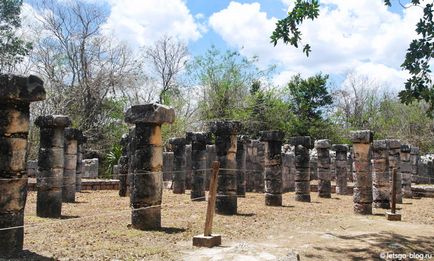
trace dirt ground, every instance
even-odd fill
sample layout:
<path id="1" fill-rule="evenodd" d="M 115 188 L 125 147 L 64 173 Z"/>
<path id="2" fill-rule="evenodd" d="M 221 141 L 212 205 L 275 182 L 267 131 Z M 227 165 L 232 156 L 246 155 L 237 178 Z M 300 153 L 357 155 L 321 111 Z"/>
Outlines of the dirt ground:
<path id="1" fill-rule="evenodd" d="M 182 195 L 176 195 L 165 189 L 162 210 L 162 229 L 158 231 L 140 231 L 129 228 L 130 219 L 129 198 L 119 198 L 117 191 L 91 191 L 77 194 L 77 203 L 63 204 L 63 218 L 58 220 L 39 218 L 35 216 L 36 192 L 30 193 L 27 201 L 25 223 L 25 250 L 21 257 L 27 260 L 205 260 L 296 260 L 297 253 L 302 260 L 380 260 L 380 254 L 409 255 L 413 253 L 420 254 L 432 254 L 434 259 L 434 198 L 404 199 L 404 204 L 398 205 L 402 210 L 402 222 L 385 221 L 384 210 L 375 210 L 375 215 L 365 216 L 354 215 L 352 209 L 352 196 L 338 196 L 334 193 L 331 199 L 318 198 L 316 193 L 312 193 L 312 203 L 303 203 L 294 201 L 294 193 L 284 193 L 284 207 L 268 207 L 264 205 L 264 194 L 248 193 L 246 198 L 238 198 L 238 214 L 234 216 L 215 215 L 213 232 L 222 235 L 223 246 L 215 248 L 204 249 L 192 247 L 192 236 L 202 234 L 207 202 L 191 202 L 189 193 Z"/>

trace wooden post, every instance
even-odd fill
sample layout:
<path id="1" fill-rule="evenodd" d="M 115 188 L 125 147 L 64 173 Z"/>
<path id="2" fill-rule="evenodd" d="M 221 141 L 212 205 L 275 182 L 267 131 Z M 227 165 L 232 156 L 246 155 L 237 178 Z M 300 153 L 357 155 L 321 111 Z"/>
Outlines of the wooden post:
<path id="1" fill-rule="evenodd" d="M 210 185 L 209 189 L 207 209 L 206 216 L 204 231 L 204 235 L 201 235 L 193 237 L 193 246 L 204 247 L 212 247 L 221 245 L 221 235 L 212 235 L 212 227 L 213 219 L 215 211 L 216 198 L 217 188 L 217 179 L 219 171 L 220 164 L 217 160 L 212 163 L 212 175 L 210 181 Z"/>
<path id="2" fill-rule="evenodd" d="M 395 188 L 397 173 L 397 169 L 395 168 L 393 168 L 392 173 L 392 182 L 391 187 L 392 185 L 391 198 L 391 212 L 386 212 L 386 216 L 387 220 L 392 221 L 401 221 L 401 214 L 396 213 L 396 186 Z"/>

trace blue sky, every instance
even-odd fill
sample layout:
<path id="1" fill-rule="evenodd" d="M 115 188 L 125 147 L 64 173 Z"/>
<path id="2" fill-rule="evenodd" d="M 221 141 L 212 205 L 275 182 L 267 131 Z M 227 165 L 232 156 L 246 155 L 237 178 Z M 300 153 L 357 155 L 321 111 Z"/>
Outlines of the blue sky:
<path id="1" fill-rule="evenodd" d="M 149 45 L 164 35 L 170 35 L 187 42 L 192 55 L 202 55 L 212 44 L 221 49 L 230 49 L 239 50 L 241 54 L 250 57 L 254 55 L 259 56 L 259 66 L 267 67 L 272 64 L 278 65 L 273 80 L 274 85 L 284 85 L 294 74 L 299 73 L 306 77 L 321 72 L 331 75 L 337 85 L 345 84 L 348 74 L 366 75 L 386 88 L 394 90 L 402 89 L 404 81 L 408 76 L 400 67 L 411 39 L 415 37 L 414 27 L 421 14 L 421 8 L 402 9 L 396 1 L 392 8 L 387 8 L 381 0 L 350 1 L 346 0 L 321 0 L 320 16 L 317 20 L 305 23 L 302 27 L 304 41 L 312 46 L 312 55 L 307 59 L 300 50 L 280 44 L 276 48 L 268 41 L 277 19 L 284 18 L 293 0 L 239 0 L 235 1 L 219 0 L 208 1 L 202 0 L 105 0 L 105 5 L 110 14 L 104 29 L 119 39 L 128 43 L 134 50 L 144 45 Z M 26 2 L 32 4 L 38 1 Z"/>

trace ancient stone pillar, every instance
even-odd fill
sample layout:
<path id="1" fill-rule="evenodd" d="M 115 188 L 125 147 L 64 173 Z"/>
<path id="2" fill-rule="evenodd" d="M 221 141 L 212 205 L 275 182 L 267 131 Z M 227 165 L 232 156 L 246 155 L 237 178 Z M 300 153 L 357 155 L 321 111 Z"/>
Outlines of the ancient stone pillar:
<path id="1" fill-rule="evenodd" d="M 35 125 L 40 128 L 40 144 L 38 162 L 39 171 L 37 181 L 37 216 L 42 217 L 57 218 L 61 217 L 62 199 L 63 175 L 64 171 L 64 128 L 70 126 L 71 122 L 67 116 L 61 115 L 50 115 L 48 116 L 39 116 L 35 121 Z"/>
<path id="2" fill-rule="evenodd" d="M 237 142 L 236 162 L 237 164 L 237 196 L 240 197 L 245 197 L 246 189 L 246 155 L 245 144 L 247 141 L 247 137 L 245 136 L 239 136 Z"/>
<path id="3" fill-rule="evenodd" d="M 407 198 L 412 198 L 411 181 L 411 176 L 412 166 L 410 158 L 411 147 L 410 146 L 406 144 L 402 144 L 400 150 L 400 165 L 399 170 L 401 175 L 402 187 L 402 197 Z"/>
<path id="4" fill-rule="evenodd" d="M 78 140 L 80 137 L 81 132 L 77 129 L 71 128 L 66 128 L 64 134 L 65 139 L 64 156 L 64 168 L 63 179 L 62 198 L 63 202 L 75 202 L 76 182 L 77 160 L 78 144 Z"/>
<path id="5" fill-rule="evenodd" d="M 169 141 L 170 144 L 174 153 L 173 174 L 172 182 L 173 194 L 185 194 L 186 164 L 186 157 L 185 148 L 187 142 L 185 138 L 171 138 Z"/>
<path id="6" fill-rule="evenodd" d="M 128 161 L 128 172 L 126 180 L 126 195 L 131 197 L 131 193 L 133 186 L 134 178 L 133 180 L 134 171 L 134 167 L 133 165 L 135 161 L 134 161 L 136 146 L 136 132 L 135 127 L 133 127 L 129 129 L 128 138 L 127 155 Z"/>
<path id="7" fill-rule="evenodd" d="M 319 197 L 326 198 L 331 198 L 331 171 L 330 167 L 331 163 L 330 156 L 330 150 L 331 144 L 330 140 L 325 139 L 321 140 L 315 140 L 315 147 L 317 151 L 317 172 L 319 181 L 318 184 L 318 189 Z"/>
<path id="8" fill-rule="evenodd" d="M 353 182 L 354 178 L 352 177 L 354 177 L 353 160 L 353 152 L 352 145 L 348 145 L 347 162 L 347 171 L 348 181 Z"/>
<path id="9" fill-rule="evenodd" d="M 45 93 L 42 80 L 35 76 L 24 77 L 11 75 L 0 74 L 0 257 L 7 257 L 13 255 L 17 252 L 21 251 L 23 247 L 24 229 L 19 226 L 24 226 L 24 211 L 27 194 L 27 175 L 26 171 L 27 153 L 27 139 L 29 128 L 29 119 L 30 117 L 29 106 L 31 102 L 40 101 L 45 99 Z M 11 227 L 19 227 L 13 229 L 1 230 Z"/>
<path id="10" fill-rule="evenodd" d="M 348 146 L 345 144 L 334 144 L 332 147 L 336 154 L 335 161 L 336 190 L 336 194 L 342 195 L 346 195 L 347 193 L 347 160 Z"/>
<path id="11" fill-rule="evenodd" d="M 187 142 L 191 144 L 191 156 L 192 176 L 191 199 L 194 201 L 205 201 L 205 190 L 206 168 L 206 146 L 210 141 L 210 134 L 205 132 L 187 132 L 186 137 Z"/>
<path id="12" fill-rule="evenodd" d="M 372 157 L 373 169 L 372 173 L 373 179 L 373 207 L 377 208 L 390 209 L 390 197 L 391 189 L 389 180 L 390 180 L 389 174 L 388 153 L 389 155 L 387 141 L 385 140 L 374 140 L 372 146 Z"/>
<path id="13" fill-rule="evenodd" d="M 206 178 L 205 189 L 208 190 L 209 190 L 210 180 L 212 173 L 212 164 L 215 160 L 216 162 L 216 156 L 215 145 L 210 145 L 207 145 L 207 163 L 206 170 L 207 168 L 206 174 Z"/>
<path id="14" fill-rule="evenodd" d="M 290 191 L 289 188 L 290 170 L 290 154 L 287 152 L 282 152 L 281 154 L 282 162 L 281 166 L 282 176 L 282 193 L 285 193 Z"/>
<path id="15" fill-rule="evenodd" d="M 255 157 L 253 154 L 253 145 L 252 140 L 248 140 L 245 145 L 246 157 L 246 170 L 245 175 L 246 187 L 246 191 L 251 193 L 254 189 L 254 171 L 253 171 L 255 167 Z"/>
<path id="16" fill-rule="evenodd" d="M 416 182 L 418 173 L 419 159 L 419 148 L 412 145 L 410 155 L 410 160 L 412 167 L 412 172 L 411 170 L 412 178 L 412 182 Z"/>
<path id="17" fill-rule="evenodd" d="M 30 178 L 36 178 L 38 169 L 37 160 L 28 160 L 26 165 L 27 175 Z"/>
<path id="18" fill-rule="evenodd" d="M 132 165 L 133 180 L 130 200 L 132 209 L 132 227 L 141 230 L 157 229 L 161 227 L 161 209 L 163 182 L 162 174 L 163 154 L 163 145 L 161 131 L 161 125 L 164 123 L 173 123 L 175 119 L 175 113 L 173 109 L 158 104 L 134 105 L 125 112 L 125 122 L 135 125 L 134 137 L 132 141 L 135 147 Z"/>
<path id="19" fill-rule="evenodd" d="M 236 164 L 237 138 L 237 132 L 240 130 L 241 124 L 235 121 L 217 121 L 210 123 L 210 130 L 215 136 L 215 140 L 217 159 L 220 163 L 220 169 L 218 177 L 218 184 L 216 200 L 216 213 L 228 215 L 232 215 L 237 213 L 237 197 Z"/>
<path id="20" fill-rule="evenodd" d="M 119 183 L 119 196 L 122 197 L 126 197 L 127 195 L 128 188 L 127 181 L 128 171 L 128 167 L 129 155 L 128 150 L 130 139 L 129 134 L 123 134 L 120 141 L 121 151 L 122 152 L 121 157 L 120 157 L 118 162 L 119 168 L 119 177 L 118 175 Z"/>
<path id="21" fill-rule="evenodd" d="M 186 163 L 185 170 L 186 168 L 185 181 L 185 187 L 187 190 L 191 190 L 192 186 L 192 156 L 191 158 L 192 152 L 192 146 L 191 144 L 187 144 L 185 148 L 185 153 Z"/>
<path id="22" fill-rule="evenodd" d="M 82 131 L 79 131 L 79 138 L 77 141 L 77 158 L 76 177 L 76 192 L 81 192 L 81 187 L 83 171 L 83 144 L 87 142 L 87 137 L 83 135 Z"/>
<path id="23" fill-rule="evenodd" d="M 252 170 L 254 177 L 254 188 L 255 192 L 259 192 L 260 193 L 264 192 L 264 175 L 263 175 L 265 167 L 265 144 L 262 142 L 258 140 L 253 140 L 252 142 L 253 147 L 254 163 L 254 167 Z"/>
<path id="24" fill-rule="evenodd" d="M 402 184 L 401 173 L 399 169 L 400 165 L 400 153 L 401 143 L 399 140 L 393 139 L 388 139 L 387 142 L 388 143 L 389 155 L 388 162 L 389 160 L 389 170 L 390 184 L 392 181 L 391 182 L 392 172 L 395 167 L 397 170 L 396 181 L 395 185 L 396 195 L 396 203 L 401 204 L 402 202 Z"/>
<path id="25" fill-rule="evenodd" d="M 295 200 L 303 202 L 311 202 L 310 191 L 310 154 L 308 150 L 312 148 L 312 144 L 310 136 L 299 136 L 297 137 L 293 137 L 289 140 L 291 145 L 295 146 L 295 166 L 296 170 L 295 177 Z"/>
<path id="26" fill-rule="evenodd" d="M 353 143 L 353 164 L 355 172 L 354 181 L 353 201 L 354 203 L 354 212 L 357 214 L 367 215 L 368 214 L 372 214 L 372 187 L 371 162 L 371 144 L 373 140 L 373 133 L 369 130 L 363 130 L 359 131 L 351 131 L 351 140 Z"/>
<path id="27" fill-rule="evenodd" d="M 282 161 L 281 157 L 282 145 L 282 141 L 284 134 L 280 131 L 262 131 L 261 134 L 261 141 L 263 141 L 265 145 L 265 167 L 264 171 L 265 191 L 265 204 L 268 206 L 282 206 Z"/>
<path id="28" fill-rule="evenodd" d="M 173 167 L 174 153 L 172 152 L 163 152 L 163 181 L 170 181 L 172 180 L 173 172 Z"/>
<path id="29" fill-rule="evenodd" d="M 312 149 L 311 151 L 310 149 L 310 160 L 309 158 L 310 166 L 310 180 L 318 180 L 318 157 L 316 149 Z"/>

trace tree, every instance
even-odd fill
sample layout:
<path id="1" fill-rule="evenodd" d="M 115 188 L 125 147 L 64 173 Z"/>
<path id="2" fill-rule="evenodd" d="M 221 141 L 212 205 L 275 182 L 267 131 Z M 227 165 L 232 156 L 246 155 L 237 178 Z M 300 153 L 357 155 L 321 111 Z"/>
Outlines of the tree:
<path id="1" fill-rule="evenodd" d="M 167 95 L 171 93 L 176 95 L 178 91 L 177 88 L 176 78 L 183 69 L 186 63 L 188 55 L 188 50 L 186 44 L 168 36 L 163 36 L 160 40 L 156 41 L 153 46 L 150 46 L 145 49 L 145 58 L 150 63 L 153 73 L 156 74 L 161 85 L 161 89 L 159 93 L 159 103 L 164 104 Z"/>
<path id="2" fill-rule="evenodd" d="M 411 0 L 411 6 L 423 7 L 423 15 L 416 27 L 416 31 L 420 38 L 413 40 L 408 48 L 405 59 L 400 68 L 408 71 L 411 76 L 405 83 L 405 89 L 398 94 L 402 103 L 409 104 L 416 100 L 418 101 L 423 100 L 430 104 L 427 111 L 432 118 L 434 115 L 434 86 L 432 80 L 430 65 L 431 60 L 434 56 L 434 32 L 433 9 L 434 2 L 426 1 L 426 4 L 422 5 L 420 0 Z M 319 4 L 317 0 L 296 0 L 294 8 L 289 12 L 287 17 L 278 21 L 275 29 L 271 36 L 271 42 L 275 44 L 280 40 L 297 48 L 301 40 L 301 33 L 298 27 L 304 20 L 317 18 L 319 14 Z M 303 49 L 307 56 L 311 50 L 310 47 L 307 43 Z M 383 0 L 387 6 L 391 6 L 391 0 Z M 401 5 L 405 8 L 408 7 Z"/>
<path id="3" fill-rule="evenodd" d="M 20 17 L 22 2 L 22 0 L 2 0 L 0 3 L 0 72 L 8 72 L 12 71 L 17 64 L 23 61 L 24 57 L 29 54 L 29 52 L 32 48 L 32 44 L 29 42 L 27 42 L 16 35 L 17 30 L 21 28 L 21 22 Z"/>
<path id="4" fill-rule="evenodd" d="M 312 135 L 312 133 L 322 133 L 314 128 L 322 128 L 324 121 L 323 117 L 325 108 L 333 103 L 332 97 L 328 91 L 327 85 L 328 75 L 317 74 L 315 76 L 304 79 L 299 75 L 293 76 L 286 88 L 289 93 L 289 98 L 292 112 L 296 117 L 293 123 L 294 127 L 294 134 L 303 135 Z"/>

